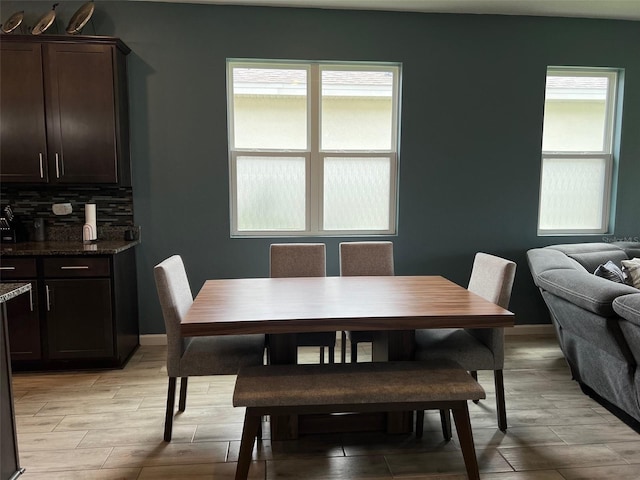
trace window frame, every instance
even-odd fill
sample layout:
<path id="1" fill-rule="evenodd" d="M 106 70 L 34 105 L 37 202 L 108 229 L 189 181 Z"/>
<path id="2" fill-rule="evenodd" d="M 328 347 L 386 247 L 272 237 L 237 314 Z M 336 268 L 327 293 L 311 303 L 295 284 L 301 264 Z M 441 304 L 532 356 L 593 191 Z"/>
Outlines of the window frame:
<path id="1" fill-rule="evenodd" d="M 397 234 L 398 183 L 400 120 L 400 97 L 402 65 L 396 62 L 346 62 L 246 59 L 227 59 L 227 108 L 229 167 L 230 223 L 231 237 L 244 238 L 248 237 L 387 236 Z M 307 149 L 257 149 L 235 148 L 235 132 L 233 86 L 233 68 L 268 68 L 302 69 L 307 71 Z M 387 150 L 321 149 L 322 133 L 322 74 L 323 70 L 358 71 L 389 71 L 393 73 L 392 90 L 391 148 Z M 238 230 L 237 175 L 237 158 L 248 156 L 305 157 L 305 230 Z M 324 216 L 324 159 L 333 157 L 360 158 L 389 158 L 390 169 L 389 182 L 389 219 L 388 228 L 381 230 L 331 230 L 323 228 Z"/>
<path id="2" fill-rule="evenodd" d="M 608 77 L 608 84 L 605 105 L 605 129 L 603 137 L 603 149 L 598 151 L 574 151 L 564 150 L 560 151 L 542 150 L 541 155 L 541 165 L 538 210 L 537 235 L 541 236 L 606 234 L 610 230 L 612 209 L 612 198 L 615 162 L 614 151 L 614 138 L 616 127 L 616 120 L 621 69 L 612 68 L 586 67 L 566 67 L 548 66 L 546 72 L 545 80 L 550 76 L 591 77 Z M 605 172 L 602 204 L 601 223 L 598 228 L 541 228 L 540 224 L 542 215 L 544 170 L 545 160 L 561 160 L 563 159 L 583 159 L 604 160 L 605 166 Z M 547 99 L 546 87 L 544 101 L 546 106 Z"/>

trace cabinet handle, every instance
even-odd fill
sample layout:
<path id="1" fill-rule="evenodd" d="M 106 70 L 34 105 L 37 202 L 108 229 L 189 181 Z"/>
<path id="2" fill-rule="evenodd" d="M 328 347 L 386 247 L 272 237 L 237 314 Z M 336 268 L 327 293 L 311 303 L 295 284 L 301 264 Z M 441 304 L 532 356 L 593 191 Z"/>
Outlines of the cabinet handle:
<path id="1" fill-rule="evenodd" d="M 31 289 L 29 290 L 30 300 L 30 311 L 32 312 L 34 311 L 33 294 L 33 289 Z"/>
<path id="2" fill-rule="evenodd" d="M 90 268 L 89 266 L 61 266 L 60 269 L 63 270 L 86 270 Z"/>
<path id="3" fill-rule="evenodd" d="M 56 178 L 60 178 L 60 171 L 59 158 L 59 154 L 55 152 L 56 173 Z"/>
<path id="4" fill-rule="evenodd" d="M 41 153 L 39 153 L 40 172 L 40 177 L 43 178 L 44 178 L 43 163 L 43 154 Z"/>
<path id="5" fill-rule="evenodd" d="M 45 286 L 46 290 L 46 297 L 47 311 L 50 311 L 50 305 L 51 307 L 50 300 L 50 290 L 48 285 Z"/>
<path id="6" fill-rule="evenodd" d="M 16 270 L 16 267 L 14 266 L 2 266 L 1 268 L 0 266 L 0 270 L 5 270 L 9 271 L 9 270 L 13 271 L 11 270 Z"/>

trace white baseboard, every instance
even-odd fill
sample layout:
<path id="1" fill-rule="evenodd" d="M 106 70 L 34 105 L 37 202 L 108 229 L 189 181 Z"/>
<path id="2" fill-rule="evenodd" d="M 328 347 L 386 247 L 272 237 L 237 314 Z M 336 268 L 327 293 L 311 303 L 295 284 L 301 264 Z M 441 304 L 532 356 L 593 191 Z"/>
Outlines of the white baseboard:
<path id="1" fill-rule="evenodd" d="M 555 336 L 555 332 L 553 326 L 549 324 L 542 324 L 540 325 L 518 325 L 511 328 L 505 328 L 504 331 L 506 336 L 522 336 L 526 335 L 533 336 Z M 146 345 L 159 346 L 167 344 L 166 334 L 145 334 L 140 336 L 140 345 Z"/>
<path id="2" fill-rule="evenodd" d="M 166 334 L 145 334 L 139 336 L 140 345 L 149 345 L 156 346 L 167 345 L 167 339 Z"/>
<path id="3" fill-rule="evenodd" d="M 533 336 L 556 336 L 554 326 L 550 324 L 537 324 L 535 325 L 517 325 L 512 328 L 504 328 L 505 336 L 526 336 L 524 335 Z"/>

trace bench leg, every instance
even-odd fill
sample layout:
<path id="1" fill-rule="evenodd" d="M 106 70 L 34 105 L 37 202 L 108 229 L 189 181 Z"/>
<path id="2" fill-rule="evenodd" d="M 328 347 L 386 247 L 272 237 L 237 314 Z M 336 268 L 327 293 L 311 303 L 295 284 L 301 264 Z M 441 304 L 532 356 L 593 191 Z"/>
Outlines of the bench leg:
<path id="1" fill-rule="evenodd" d="M 253 414 L 252 413 L 248 407 L 245 413 L 245 417 L 237 466 L 235 477 L 235 480 L 247 480 L 249 469 L 251 462 L 251 457 L 255 439 L 261 426 L 261 416 Z"/>
<path id="2" fill-rule="evenodd" d="M 468 476 L 469 480 L 478 480 L 480 479 L 472 432 L 467 403 L 465 403 L 452 409 L 455 423 Z"/>

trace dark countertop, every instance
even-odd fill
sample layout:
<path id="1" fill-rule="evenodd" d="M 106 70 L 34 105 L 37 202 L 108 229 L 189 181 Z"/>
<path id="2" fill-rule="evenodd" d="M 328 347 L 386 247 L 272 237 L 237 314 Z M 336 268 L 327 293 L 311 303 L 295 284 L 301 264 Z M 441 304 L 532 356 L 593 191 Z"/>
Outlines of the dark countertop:
<path id="1" fill-rule="evenodd" d="M 31 290 L 31 283 L 0 283 L 0 303 L 3 303 L 23 293 L 25 293 Z"/>
<path id="2" fill-rule="evenodd" d="M 86 244 L 80 241 L 54 241 L 36 242 L 10 243 L 0 244 L 0 256 L 23 256 L 46 255 L 111 255 L 120 253 L 139 244 L 138 240 L 129 241 L 125 240 L 100 240 L 94 243 Z"/>

